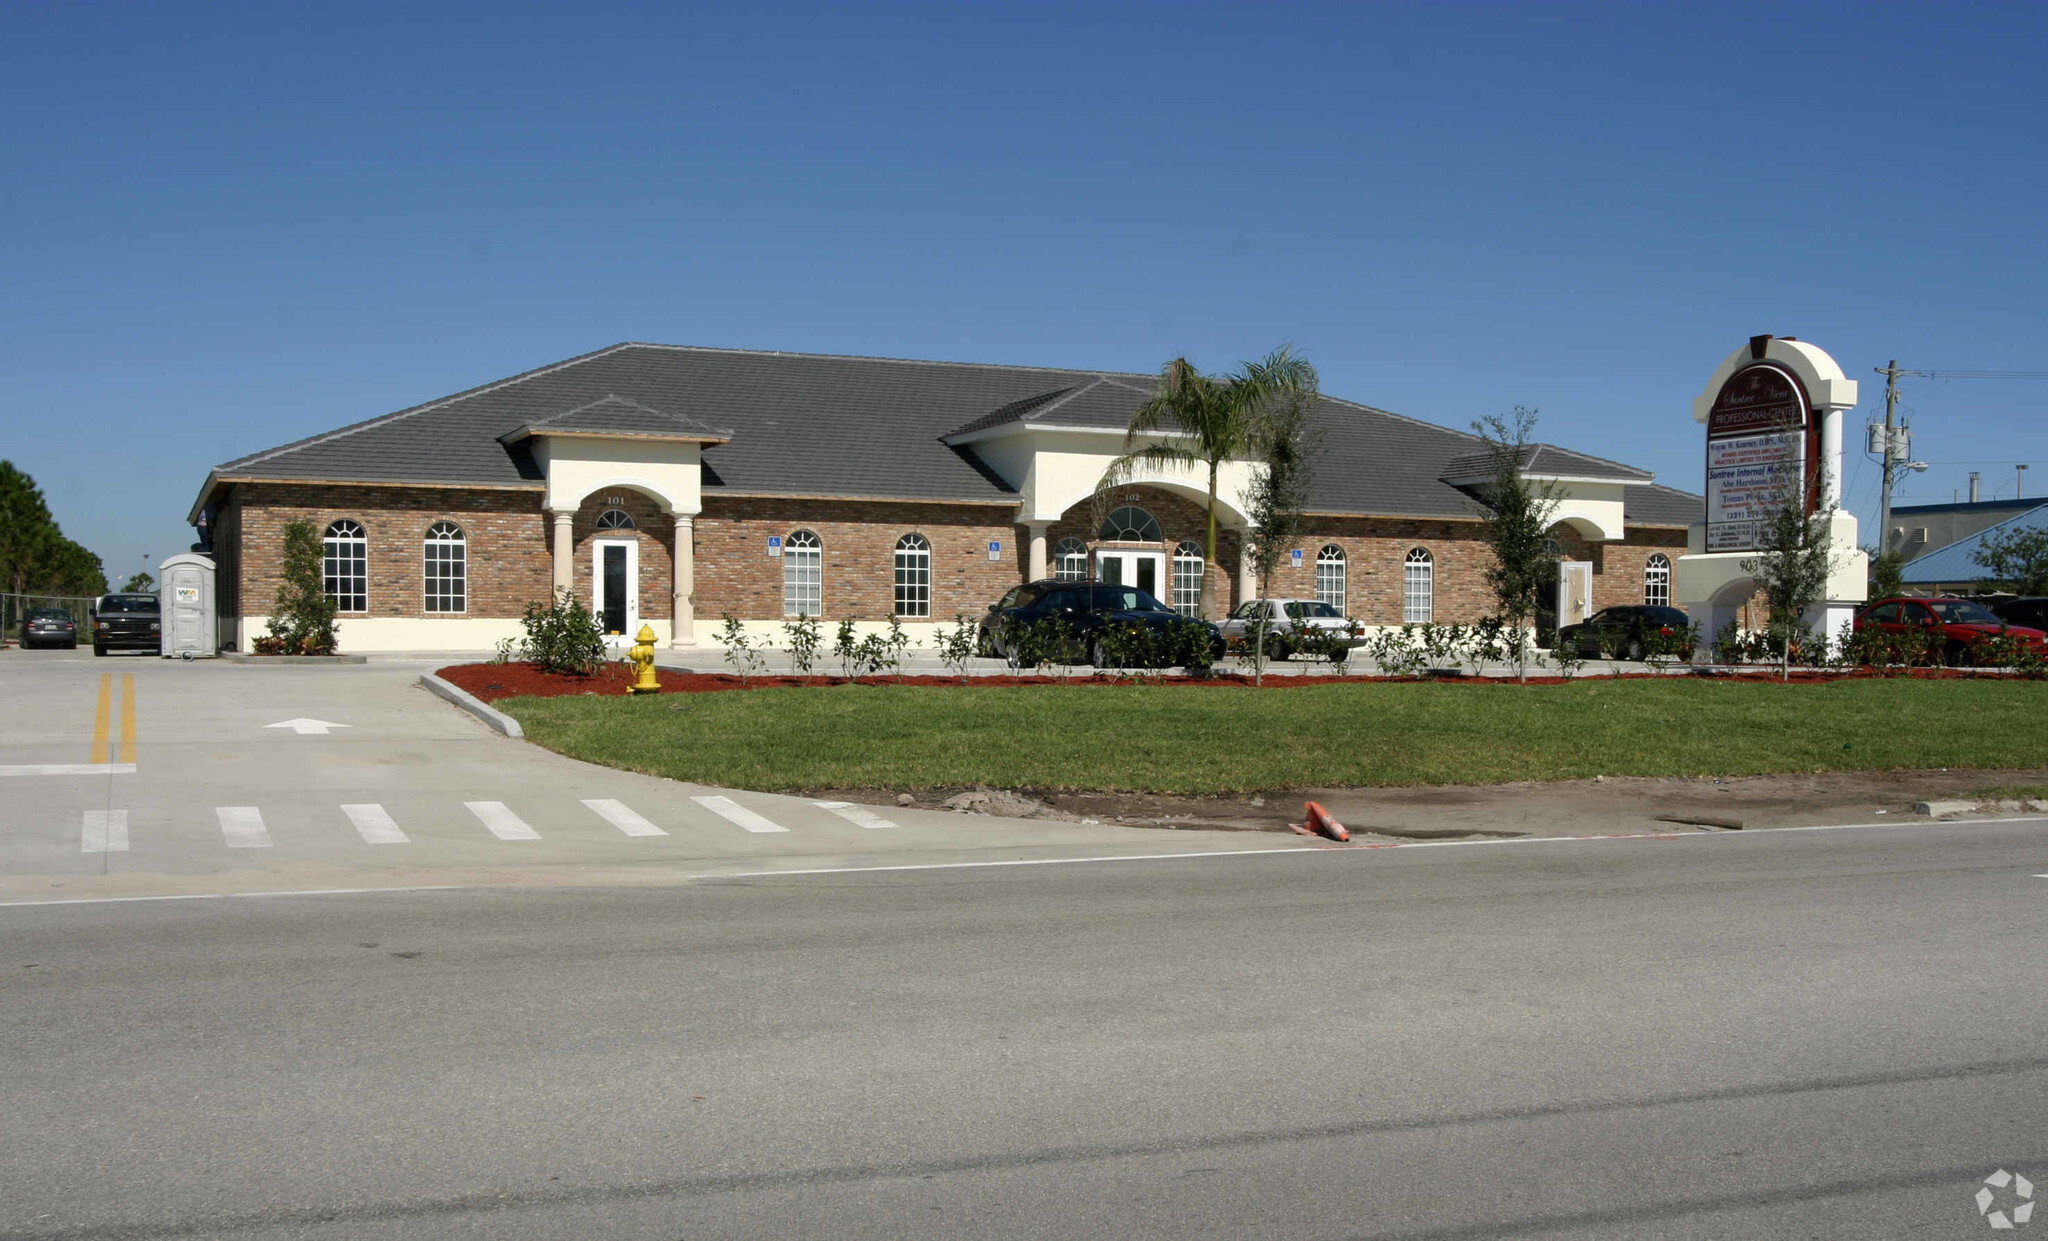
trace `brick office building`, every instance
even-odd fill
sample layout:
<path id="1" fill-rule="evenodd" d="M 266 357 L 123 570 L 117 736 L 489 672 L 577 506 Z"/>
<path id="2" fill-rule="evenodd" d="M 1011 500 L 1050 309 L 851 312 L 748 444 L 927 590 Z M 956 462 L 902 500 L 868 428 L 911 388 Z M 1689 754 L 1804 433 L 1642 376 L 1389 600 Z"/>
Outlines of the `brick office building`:
<path id="1" fill-rule="evenodd" d="M 1098 508 L 1093 493 L 1132 413 L 1152 394 L 1150 375 L 661 346 L 627 343 L 226 463 L 211 471 L 189 516 L 217 558 L 223 645 L 247 651 L 277 594 L 283 525 L 304 517 L 323 531 L 328 589 L 339 601 L 345 650 L 483 650 L 517 633 L 526 603 L 568 588 L 623 634 L 648 623 L 665 643 L 707 642 L 724 613 L 776 630 L 787 616 L 901 618 L 915 639 L 958 614 L 976 615 L 1013 585 L 1036 578 L 1094 576 L 1140 585 L 1175 606 L 1219 616 L 1253 592 L 1242 548 L 1247 463 L 1224 464 L 1217 566 L 1202 574 L 1207 478 L 1190 471 L 1147 471 Z M 1473 436 L 1326 396 L 1313 412 L 1323 436 L 1310 504 L 1313 532 L 1275 576 L 1275 595 L 1324 598 L 1368 625 L 1475 620 L 1489 606 L 1472 489 L 1485 480 L 1485 454 Z M 1702 510 L 1699 497 L 1654 484 L 1651 474 L 1600 458 L 1542 445 L 1525 460 L 1525 472 L 1558 487 L 1559 605 L 1564 620 L 1612 604 L 1668 600 L 1669 568 Z"/>

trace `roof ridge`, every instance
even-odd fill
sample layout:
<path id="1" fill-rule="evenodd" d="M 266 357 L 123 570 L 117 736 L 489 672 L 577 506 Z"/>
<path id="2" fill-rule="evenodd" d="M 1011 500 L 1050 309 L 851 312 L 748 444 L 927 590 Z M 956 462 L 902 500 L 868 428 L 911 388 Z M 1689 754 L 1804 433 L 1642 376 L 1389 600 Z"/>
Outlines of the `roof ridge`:
<path id="1" fill-rule="evenodd" d="M 443 407 L 454 402 L 494 391 L 631 347 L 631 342 L 622 342 L 593 351 L 394 412 L 377 416 L 333 430 L 248 455 L 214 467 L 214 473 L 250 466 L 275 457 Z"/>
<path id="2" fill-rule="evenodd" d="M 1546 448 L 1619 468 L 1654 477 L 1654 472 L 1611 459 L 1569 448 L 1546 441 L 1539 441 L 1532 445 L 1539 451 Z"/>
<path id="3" fill-rule="evenodd" d="M 763 350 L 728 347 L 665 344 L 657 342 L 629 341 L 615 347 L 637 347 L 672 351 L 820 360 L 881 362 L 922 366 L 1008 371 L 1026 371 L 1073 376 L 1148 378 L 1144 373 L 1106 371 L 1090 368 L 1054 367 L 986 362 L 971 362 L 869 355 L 822 353 L 780 350 Z"/>

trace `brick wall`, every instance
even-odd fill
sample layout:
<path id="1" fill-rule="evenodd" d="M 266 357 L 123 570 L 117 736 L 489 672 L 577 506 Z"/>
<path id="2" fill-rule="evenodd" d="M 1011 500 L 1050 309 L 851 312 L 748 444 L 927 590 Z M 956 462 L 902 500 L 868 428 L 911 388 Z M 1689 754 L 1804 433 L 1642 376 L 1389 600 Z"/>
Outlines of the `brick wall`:
<path id="1" fill-rule="evenodd" d="M 1004 507 L 937 503 L 708 497 L 694 527 L 696 617 L 713 624 L 725 612 L 753 621 L 783 618 L 783 560 L 767 556 L 767 538 L 811 529 L 822 542 L 822 611 L 826 618 L 886 619 L 894 607 L 894 552 L 898 538 L 915 530 L 932 544 L 932 620 L 975 615 L 1023 579 L 1029 536 Z M 369 542 L 369 611 L 355 615 L 423 618 L 422 543 L 427 529 L 443 518 L 462 526 L 469 544 L 469 617 L 517 617 L 529 601 L 548 598 L 552 583 L 551 526 L 537 491 L 240 482 L 234 486 L 213 527 L 223 616 L 264 614 L 276 596 L 283 525 L 300 516 L 321 528 L 344 517 L 364 525 Z M 1346 553 L 1347 611 L 1368 625 L 1401 623 L 1405 556 L 1419 546 L 1432 555 L 1435 620 L 1470 623 L 1493 608 L 1484 575 L 1489 560 L 1477 520 L 1317 517 L 1297 544 L 1305 553 L 1299 570 L 1283 559 L 1270 588 L 1277 597 L 1315 597 L 1314 565 L 1321 547 L 1334 544 Z M 639 545 L 640 616 L 668 619 L 673 580 L 673 522 L 649 496 L 621 488 L 588 498 L 574 518 L 577 597 L 591 599 L 591 537 L 617 533 L 595 529 L 599 513 L 616 506 L 632 516 Z M 1684 530 L 1632 527 L 1620 543 L 1588 543 L 1562 526 L 1556 533 L 1566 557 L 1594 565 L 1594 608 L 1642 602 L 1644 565 L 1654 551 L 1675 559 L 1685 551 Z M 1182 540 L 1202 546 L 1207 526 L 1203 505 L 1155 487 L 1119 488 L 1116 504 L 1135 503 L 1159 520 L 1167 553 Z M 1211 617 L 1224 615 L 1235 605 L 1240 542 L 1236 531 L 1219 530 L 1218 562 L 1208 573 L 1204 602 Z M 1079 537 L 1092 551 L 1100 545 L 1091 507 L 1084 503 L 1071 508 L 1047 533 L 1048 573 L 1060 538 Z M 990 541 L 1002 543 L 1001 560 L 987 559 Z"/>
<path id="2" fill-rule="evenodd" d="M 529 600 L 548 598 L 552 581 L 546 527 L 539 491 L 269 483 L 237 483 L 228 505 L 238 567 L 239 616 L 268 614 L 279 588 L 284 526 L 296 518 L 308 518 L 321 533 L 336 519 L 352 519 L 366 530 L 368 565 L 367 610 L 342 616 L 424 618 L 423 545 L 426 532 L 437 520 L 451 520 L 463 529 L 467 542 L 469 590 L 465 616 L 517 617 Z"/>
<path id="3" fill-rule="evenodd" d="M 899 538 L 914 531 L 931 545 L 931 620 L 949 622 L 958 613 L 974 618 L 1021 580 L 1022 529 L 1011 524 L 1009 506 L 853 501 L 736 498 L 707 495 L 695 525 L 695 613 L 699 623 L 714 622 L 725 612 L 748 620 L 783 618 L 783 559 L 768 556 L 766 540 L 802 529 L 816 533 L 821 543 L 823 616 L 834 620 L 850 616 L 874 620 L 887 618 L 894 609 L 894 554 Z M 989 561 L 987 543 L 1001 542 L 1000 561 Z"/>

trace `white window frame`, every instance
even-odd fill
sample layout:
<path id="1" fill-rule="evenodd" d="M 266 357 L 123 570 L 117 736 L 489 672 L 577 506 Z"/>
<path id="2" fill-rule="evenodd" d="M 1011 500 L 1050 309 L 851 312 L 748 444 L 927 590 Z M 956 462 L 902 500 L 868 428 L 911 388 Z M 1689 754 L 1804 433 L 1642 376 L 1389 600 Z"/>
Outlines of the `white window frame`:
<path id="1" fill-rule="evenodd" d="M 784 567 L 784 616 L 822 617 L 822 544 L 818 534 L 808 529 L 799 529 L 784 537 L 782 558 Z"/>
<path id="2" fill-rule="evenodd" d="M 1162 528 L 1154 515 L 1139 505 L 1128 504 L 1119 506 L 1107 516 L 1097 536 L 1103 541 L 1157 543 L 1164 542 Z M 1126 514 L 1136 514 L 1143 522 L 1134 522 L 1126 520 Z"/>
<path id="3" fill-rule="evenodd" d="M 322 538 L 322 564 L 323 590 L 335 601 L 339 612 L 360 613 L 368 611 L 367 532 L 361 522 L 344 518 L 330 522 Z M 354 585 L 353 593 L 337 587 L 350 582 Z M 342 569 L 344 560 L 353 571 L 344 576 Z M 353 533 L 336 533 L 344 527 L 352 529 Z"/>
<path id="4" fill-rule="evenodd" d="M 1418 547 L 1407 552 L 1404 564 L 1403 624 L 1427 624 L 1433 622 L 1433 556 L 1427 549 Z"/>
<path id="5" fill-rule="evenodd" d="M 623 531 L 637 530 L 637 526 L 633 518 L 622 509 L 612 507 L 602 511 L 596 519 L 595 528 L 598 532 Z"/>
<path id="6" fill-rule="evenodd" d="M 928 619 L 932 613 L 931 567 L 932 563 L 931 545 L 928 539 L 915 531 L 899 538 L 894 554 L 894 616 L 905 619 Z"/>
<path id="7" fill-rule="evenodd" d="M 425 613 L 432 615 L 466 614 L 467 610 L 467 559 L 466 534 L 457 523 L 444 519 L 435 522 L 429 529 L 423 541 L 422 606 Z"/>
<path id="8" fill-rule="evenodd" d="M 1192 542 L 1183 540 L 1176 545 L 1171 565 L 1171 607 L 1187 616 L 1195 617 L 1200 614 L 1205 561 L 1201 548 Z"/>
<path id="9" fill-rule="evenodd" d="M 1061 539 L 1055 546 L 1053 559 L 1054 579 L 1060 581 L 1080 581 L 1088 577 L 1088 552 L 1086 544 L 1082 540 L 1070 536 Z"/>
<path id="10" fill-rule="evenodd" d="M 1670 606 L 1671 564 L 1670 559 L 1661 553 L 1654 553 L 1646 560 L 1644 582 L 1644 602 L 1646 606 Z"/>
<path id="11" fill-rule="evenodd" d="M 1317 601 L 1333 608 L 1340 614 L 1348 614 L 1348 557 L 1343 548 L 1334 544 L 1326 544 L 1320 549 L 1315 564 L 1315 594 Z"/>

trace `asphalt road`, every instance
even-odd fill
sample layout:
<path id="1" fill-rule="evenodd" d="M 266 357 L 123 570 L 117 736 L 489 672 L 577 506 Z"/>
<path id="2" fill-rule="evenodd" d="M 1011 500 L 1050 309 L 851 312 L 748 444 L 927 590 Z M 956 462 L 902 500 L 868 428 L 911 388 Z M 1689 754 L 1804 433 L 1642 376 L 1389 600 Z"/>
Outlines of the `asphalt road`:
<path id="1" fill-rule="evenodd" d="M 0 907 L 0 1237 L 1410 1237 L 1973 1237 L 1994 1235 L 1972 1197 L 1998 1168 L 2048 1183 L 2047 820 L 2023 822 L 715 879 L 651 888 L 511 889 Z M 1994 1209 L 2021 1205 L 2008 1183 Z"/>

